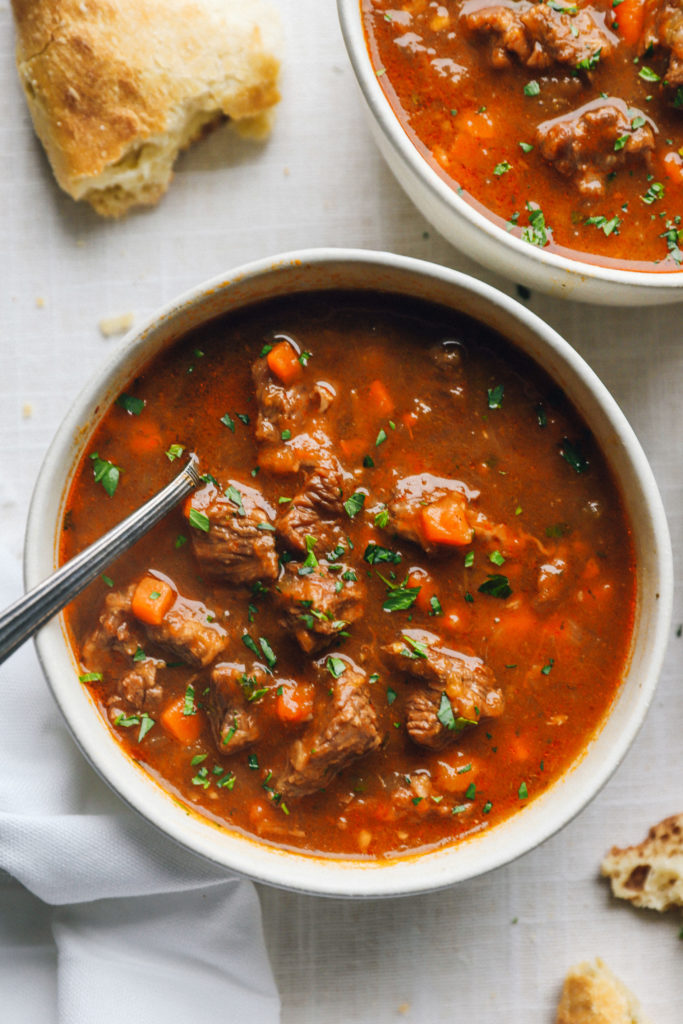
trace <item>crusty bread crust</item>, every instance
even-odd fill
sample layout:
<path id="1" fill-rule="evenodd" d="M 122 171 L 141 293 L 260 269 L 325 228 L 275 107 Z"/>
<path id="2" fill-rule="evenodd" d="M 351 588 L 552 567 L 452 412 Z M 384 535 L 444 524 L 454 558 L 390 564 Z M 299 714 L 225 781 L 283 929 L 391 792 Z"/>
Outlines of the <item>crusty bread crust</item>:
<path id="1" fill-rule="evenodd" d="M 602 874 L 610 878 L 613 895 L 628 900 L 636 906 L 664 911 L 676 906 L 683 906 L 683 814 L 667 818 L 650 829 L 647 837 L 641 844 L 622 849 L 614 847 L 601 863 Z"/>
<path id="2" fill-rule="evenodd" d="M 576 966 L 569 971 L 565 980 L 557 1013 L 556 1024 L 647 1024 L 637 999 L 633 995 L 611 972 L 599 958 L 594 964 L 585 962 Z"/>
<path id="3" fill-rule="evenodd" d="M 154 204 L 168 187 L 176 154 L 224 116 L 245 123 L 264 117 L 279 100 L 277 85 L 279 32 L 276 15 L 264 0 L 12 0 L 17 32 L 17 64 L 36 132 L 42 141 L 59 184 L 75 199 L 85 199 L 105 216 L 119 216 L 134 204 Z"/>

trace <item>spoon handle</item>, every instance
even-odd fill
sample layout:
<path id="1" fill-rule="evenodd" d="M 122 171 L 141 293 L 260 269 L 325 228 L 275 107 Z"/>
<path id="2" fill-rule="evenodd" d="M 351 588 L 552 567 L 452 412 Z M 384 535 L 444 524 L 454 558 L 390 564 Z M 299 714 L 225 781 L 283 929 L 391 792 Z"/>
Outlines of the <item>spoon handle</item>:
<path id="1" fill-rule="evenodd" d="M 69 561 L 0 614 L 0 663 L 76 596 L 104 569 L 142 536 L 201 482 L 194 455 L 181 472 L 164 488 L 119 524 Z"/>

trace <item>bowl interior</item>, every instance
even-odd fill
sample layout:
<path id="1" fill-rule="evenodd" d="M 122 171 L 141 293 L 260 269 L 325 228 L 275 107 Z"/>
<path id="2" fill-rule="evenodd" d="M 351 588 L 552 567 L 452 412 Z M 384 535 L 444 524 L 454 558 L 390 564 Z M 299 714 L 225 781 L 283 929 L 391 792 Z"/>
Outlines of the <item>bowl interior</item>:
<path id="1" fill-rule="evenodd" d="M 70 482 L 78 457 L 100 417 L 135 371 L 169 342 L 202 323 L 232 309 L 274 296 L 330 288 L 378 290 L 406 294 L 443 304 L 489 324 L 531 356 L 557 381 L 591 428 L 618 481 L 633 529 L 637 563 L 637 611 L 628 676 L 602 729 L 578 761 L 553 787 L 503 824 L 482 831 L 455 846 L 386 862 L 324 858 L 276 848 L 227 830 L 193 814 L 167 794 L 124 754 L 78 680 L 78 669 L 61 619 L 52 620 L 40 633 L 36 645 L 52 691 L 77 742 L 92 765 L 127 803 L 175 840 L 212 861 L 271 884 L 302 891 L 339 896 L 394 895 L 433 889 L 488 871 L 529 850 L 565 824 L 599 790 L 624 755 L 644 717 L 655 686 L 665 647 L 672 600 L 671 554 L 667 527 L 656 485 L 639 444 L 618 407 L 591 370 L 566 342 L 529 311 L 485 284 L 443 268 L 390 254 L 334 250 L 313 250 L 255 263 L 197 288 L 171 304 L 123 343 L 75 402 L 49 449 L 31 504 L 26 538 L 25 577 L 29 588 L 49 574 L 57 563 L 59 529 Z"/>
<path id="2" fill-rule="evenodd" d="M 652 272 L 620 269 L 569 258 L 528 243 L 510 233 L 461 196 L 434 168 L 411 140 L 392 108 L 373 68 L 364 33 L 360 0 L 337 0 L 341 29 L 352 66 L 370 116 L 370 128 L 376 144 L 399 183 L 420 211 L 451 244 L 486 267 L 514 280 L 556 296 L 600 304 L 641 305 L 683 302 L 683 272 Z"/>

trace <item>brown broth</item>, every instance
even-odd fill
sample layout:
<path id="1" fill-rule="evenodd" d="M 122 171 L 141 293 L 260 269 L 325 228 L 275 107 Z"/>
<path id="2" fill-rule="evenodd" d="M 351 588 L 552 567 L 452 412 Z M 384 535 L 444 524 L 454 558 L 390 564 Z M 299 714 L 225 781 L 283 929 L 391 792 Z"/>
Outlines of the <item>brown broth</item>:
<path id="1" fill-rule="evenodd" d="M 123 748 L 181 800 L 221 823 L 277 844 L 334 855 L 388 856 L 449 843 L 518 812 L 566 772 L 601 725 L 621 684 L 629 649 L 635 596 L 634 553 L 623 507 L 605 460 L 574 410 L 545 374 L 491 330 L 452 311 L 398 297 L 334 292 L 271 301 L 224 317 L 180 340 L 145 367 L 124 391 L 145 400 L 143 413 L 133 416 L 115 404 L 107 411 L 87 447 L 69 494 L 61 548 L 63 561 L 85 547 L 170 479 L 179 467 L 163 454 L 175 443 L 199 454 L 202 471 L 260 488 L 272 505 L 297 490 L 297 478 L 257 472 L 258 452 L 253 433 L 256 411 L 250 369 L 265 343 L 285 334 L 310 354 L 306 377 L 333 383 L 337 393 L 326 427 L 353 485 L 369 490 L 364 511 L 346 524 L 354 549 L 343 557 L 366 585 L 366 610 L 342 644 L 331 647 L 380 677 L 372 684 L 372 699 L 386 738 L 383 747 L 350 765 L 324 790 L 283 807 L 268 786 L 302 727 L 283 726 L 276 714 L 276 688 L 282 679 L 316 680 L 310 661 L 282 629 L 266 595 L 254 598 L 248 590 L 219 585 L 203 574 L 189 543 L 176 546 L 191 531 L 179 508 L 108 570 L 111 586 L 98 580 L 68 609 L 68 622 L 76 652 L 95 627 L 106 595 L 154 569 L 187 598 L 201 600 L 224 621 L 232 640 L 221 661 L 255 661 L 240 639 L 244 631 L 267 638 L 278 658 L 269 694 L 253 706 L 263 718 L 264 738 L 250 751 L 228 756 L 218 752 L 206 724 L 198 740 L 186 747 L 167 734 L 158 720 L 140 743 L 137 728 L 111 727 Z M 504 715 L 463 731 L 455 744 L 438 753 L 416 747 L 402 725 L 405 699 L 414 683 L 388 667 L 376 646 L 395 640 L 407 628 L 431 630 L 451 648 L 481 657 L 493 671 L 507 703 Z M 471 504 L 522 541 L 517 553 L 496 564 L 501 541 L 478 534 L 471 545 L 434 556 L 374 525 L 374 510 L 400 477 L 421 472 L 457 479 L 479 495 Z M 414 567 L 429 572 L 442 614 L 416 608 L 389 613 L 381 609 L 388 589 L 375 570 L 401 578 Z M 449 339 L 463 343 L 463 374 L 447 382 L 428 356 L 428 346 Z M 559 554 L 567 561 L 558 597 L 544 604 L 538 600 L 538 567 Z M 180 665 L 162 672 L 167 696 L 178 697 L 192 678 L 200 701 L 207 675 Z M 120 482 L 112 498 L 93 480 L 92 452 L 122 468 Z M 102 711 L 116 686 L 117 656 L 102 654 L 103 680 L 90 685 Z M 371 567 L 362 558 L 370 539 L 403 554 L 401 564 Z M 385 382 L 395 407 L 388 416 L 373 410 L 368 391 L 375 380 Z M 506 574 L 513 593 L 504 600 L 480 593 L 478 587 L 493 573 Z M 567 437 L 589 462 L 581 474 L 559 453 Z M 499 408 L 489 408 L 489 389 L 505 388 Z M 233 771 L 234 788 L 218 788 L 215 780 Z M 316 704 L 328 698 L 317 682 Z M 228 412 L 235 432 L 220 420 Z"/>

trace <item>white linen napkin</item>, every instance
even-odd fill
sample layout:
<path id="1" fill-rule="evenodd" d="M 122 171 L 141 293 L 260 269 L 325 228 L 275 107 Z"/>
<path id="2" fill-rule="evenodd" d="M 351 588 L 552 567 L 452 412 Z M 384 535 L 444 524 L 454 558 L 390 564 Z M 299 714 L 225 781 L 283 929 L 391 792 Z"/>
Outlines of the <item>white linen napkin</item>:
<path id="1" fill-rule="evenodd" d="M 29 642 L 0 667 L 0 995 L 3 1020 L 64 1024 L 186 1024 L 211 1012 L 212 1019 L 276 1024 L 279 1019 L 279 1000 L 264 946 L 258 899 L 253 885 L 184 851 L 123 805 L 92 771 L 68 734 Z M 7 607 L 21 592 L 19 564 L 0 548 L 0 608 Z"/>

